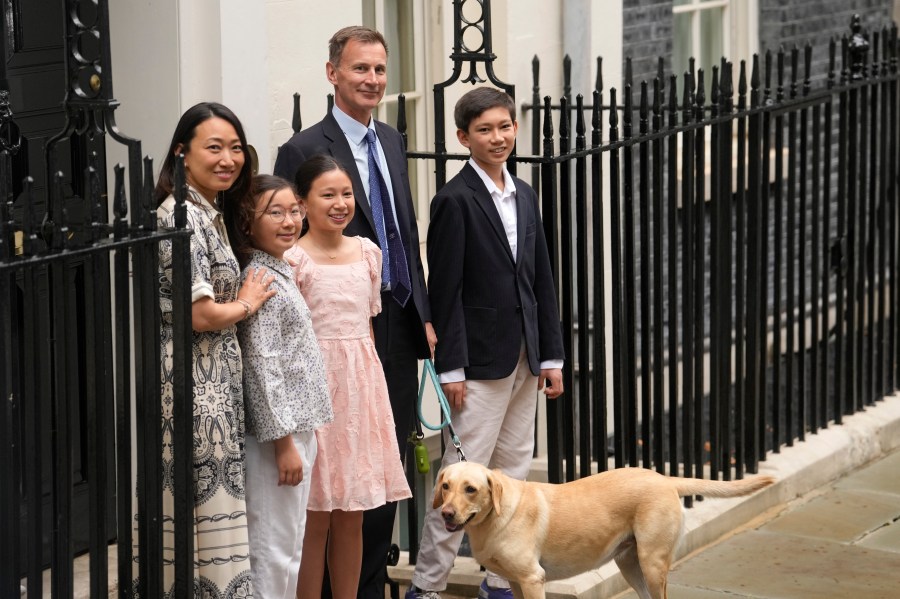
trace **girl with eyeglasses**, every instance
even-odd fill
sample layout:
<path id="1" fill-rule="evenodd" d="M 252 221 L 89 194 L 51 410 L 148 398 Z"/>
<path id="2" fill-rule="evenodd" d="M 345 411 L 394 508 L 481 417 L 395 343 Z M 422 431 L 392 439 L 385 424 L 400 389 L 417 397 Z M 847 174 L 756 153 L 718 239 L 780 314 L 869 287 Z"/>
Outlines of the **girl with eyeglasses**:
<path id="1" fill-rule="evenodd" d="M 283 257 L 297 239 L 303 216 L 295 191 L 288 181 L 271 175 L 253 176 L 249 198 L 238 204 L 233 215 L 234 247 L 242 268 L 242 279 L 252 279 L 267 271 L 276 277 L 271 286 L 277 293 L 257 311 L 238 324 L 238 336 L 243 355 L 243 383 L 246 412 L 246 497 L 251 569 L 257 598 L 292 599 L 295 595 L 304 534 L 312 468 L 317 454 L 316 429 L 334 418 L 321 353 L 314 333 L 310 311 L 294 282 L 293 269 Z"/>

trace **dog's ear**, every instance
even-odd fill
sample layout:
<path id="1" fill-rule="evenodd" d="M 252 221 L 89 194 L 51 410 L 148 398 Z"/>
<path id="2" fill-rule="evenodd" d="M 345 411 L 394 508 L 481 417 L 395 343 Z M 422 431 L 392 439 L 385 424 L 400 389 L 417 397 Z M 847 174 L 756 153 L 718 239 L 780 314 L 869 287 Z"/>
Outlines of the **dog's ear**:
<path id="1" fill-rule="evenodd" d="M 487 477 L 490 490 L 493 507 L 494 512 L 499 516 L 501 512 L 500 508 L 503 490 L 503 486 L 499 476 L 498 477 L 499 470 L 489 471 Z"/>
<path id="2" fill-rule="evenodd" d="M 433 509 L 437 509 L 442 505 L 443 501 L 443 483 L 444 473 L 440 472 L 434 486 L 434 491 L 432 505 Z"/>

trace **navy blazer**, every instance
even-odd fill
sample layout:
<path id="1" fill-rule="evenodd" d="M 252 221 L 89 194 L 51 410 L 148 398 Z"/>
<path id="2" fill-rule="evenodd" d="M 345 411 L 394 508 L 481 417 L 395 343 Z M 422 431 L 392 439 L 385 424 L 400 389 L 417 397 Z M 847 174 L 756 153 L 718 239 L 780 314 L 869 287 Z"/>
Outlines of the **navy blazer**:
<path id="1" fill-rule="evenodd" d="M 290 140 L 280 147 L 275 164 L 274 173 L 293 182 L 297 168 L 308 158 L 315 154 L 327 154 L 333 157 L 347 169 L 351 177 L 356 206 L 355 214 L 343 233 L 349 236 L 361 235 L 379 244 L 370 207 L 349 143 L 330 111 L 322 121 L 293 135 Z M 385 123 L 375 120 L 375 128 L 383 150 L 391 179 L 396 215 L 410 271 L 413 303 L 421 324 L 417 329 L 418 337 L 415 341 L 419 358 L 431 357 L 425 334 L 424 323 L 432 320 L 425 284 L 424 271 L 420 256 L 418 231 L 407 171 L 405 150 L 400 133 Z"/>
<path id="2" fill-rule="evenodd" d="M 530 371 L 538 376 L 542 360 L 564 359 L 564 353 L 556 293 L 536 193 L 527 183 L 515 177 L 517 213 L 517 256 L 513 257 L 499 213 L 485 185 L 474 169 L 468 164 L 441 189 L 432 201 L 427 243 L 429 270 L 428 286 L 434 326 L 439 342 L 436 348 L 436 370 L 441 373 L 465 367 L 466 378 L 473 380 L 495 380 L 509 376 L 517 362 L 524 337 Z"/>

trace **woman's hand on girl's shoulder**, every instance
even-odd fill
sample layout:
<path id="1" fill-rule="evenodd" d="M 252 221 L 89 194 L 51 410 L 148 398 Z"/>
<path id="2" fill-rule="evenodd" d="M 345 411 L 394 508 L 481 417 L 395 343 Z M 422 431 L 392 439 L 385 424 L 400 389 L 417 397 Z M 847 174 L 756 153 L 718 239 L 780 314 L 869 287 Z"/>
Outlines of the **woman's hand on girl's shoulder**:
<path id="1" fill-rule="evenodd" d="M 248 316 L 256 313 L 265 302 L 276 294 L 276 290 L 268 288 L 275 279 L 275 275 L 267 275 L 267 268 L 257 268 L 250 271 L 244 280 L 237 296 L 237 301 L 242 303 L 245 302 L 250 306 Z"/>

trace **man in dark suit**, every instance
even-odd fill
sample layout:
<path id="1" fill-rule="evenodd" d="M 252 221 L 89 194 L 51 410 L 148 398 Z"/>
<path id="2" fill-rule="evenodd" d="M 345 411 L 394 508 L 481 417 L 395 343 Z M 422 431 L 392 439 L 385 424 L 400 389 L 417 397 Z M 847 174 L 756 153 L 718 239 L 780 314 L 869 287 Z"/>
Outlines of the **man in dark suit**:
<path id="1" fill-rule="evenodd" d="M 372 113 L 384 95 L 387 75 L 387 47 L 383 36 L 375 30 L 355 26 L 341 29 L 329 40 L 329 60 L 326 64 L 326 75 L 335 92 L 335 107 L 322 121 L 296 134 L 278 150 L 274 173 L 293 181 L 297 167 L 312 154 L 322 153 L 331 155 L 346 167 L 351 177 L 356 204 L 356 214 L 345 230 L 346 235 L 367 237 L 381 247 L 384 258 L 382 312 L 373 321 L 376 348 L 383 365 L 393 411 L 398 445 L 402 454 L 407 446 L 407 437 L 412 429 L 418 382 L 418 359 L 430 357 L 437 341 L 432 325 L 419 246 L 419 239 L 402 138 L 394 128 L 372 118 Z M 358 597 L 372 598 L 384 596 L 384 575 L 396 509 L 395 502 L 365 513 L 363 527 L 363 557 Z"/>
<path id="2" fill-rule="evenodd" d="M 526 479 L 533 451 L 537 393 L 547 380 L 545 395 L 553 400 L 563 392 L 562 372 L 564 354 L 554 282 L 536 195 L 532 188 L 508 172 L 505 164 L 514 147 L 517 128 L 514 102 L 507 93 L 483 86 L 466 93 L 457 103 L 454 114 L 459 141 L 472 153 L 469 162 L 433 198 L 428 236 L 429 292 L 435 328 L 442 342 L 437 346 L 435 367 L 451 407 L 453 423 L 468 459 L 502 471 L 513 478 Z M 426 515 L 420 551 L 407 599 L 434 599 L 445 587 L 464 531 L 449 532 L 438 509 L 430 509 Z M 479 591 L 480 599 L 512 598 L 508 581 L 489 571 Z M 455 448 L 449 444 L 443 458 L 443 466 L 456 461 Z"/>

